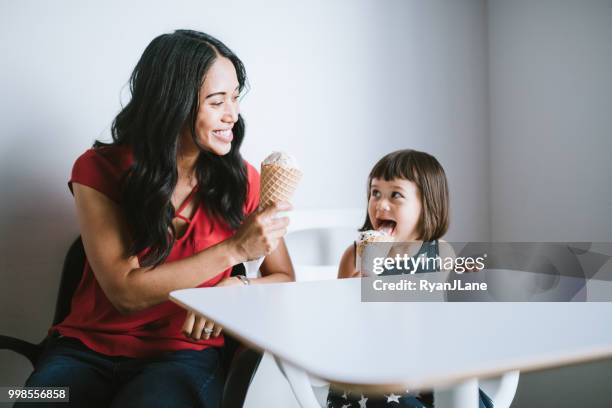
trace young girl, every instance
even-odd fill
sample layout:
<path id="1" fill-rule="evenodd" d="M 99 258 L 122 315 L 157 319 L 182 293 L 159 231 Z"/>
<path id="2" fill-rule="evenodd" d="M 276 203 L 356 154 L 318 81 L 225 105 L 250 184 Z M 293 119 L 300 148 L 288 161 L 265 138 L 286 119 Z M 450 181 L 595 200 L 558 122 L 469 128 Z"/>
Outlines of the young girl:
<path id="1" fill-rule="evenodd" d="M 375 230 L 390 235 L 395 243 L 387 256 L 393 256 L 397 253 L 406 254 L 415 257 L 423 255 L 429 258 L 442 257 L 454 257 L 454 252 L 450 246 L 440 239 L 446 232 L 449 224 L 449 197 L 447 181 L 444 170 L 436 158 L 426 153 L 407 149 L 389 153 L 377 162 L 368 177 L 368 203 L 366 219 L 360 231 Z M 365 407 L 372 408 L 385 407 L 420 408 L 433 406 L 433 394 L 424 394 L 412 393 L 388 396 L 366 396 L 352 394 L 332 388 L 328 396 L 327 408 Z M 339 278 L 357 277 L 361 275 L 356 266 L 356 244 L 347 247 L 342 257 L 339 269 Z M 493 407 L 491 400 L 481 390 L 479 408 L 488 408 Z M 422 263 L 423 267 L 417 268 L 416 273 L 438 271 L 433 263 Z M 383 275 L 402 273 L 406 271 L 383 271 Z"/>

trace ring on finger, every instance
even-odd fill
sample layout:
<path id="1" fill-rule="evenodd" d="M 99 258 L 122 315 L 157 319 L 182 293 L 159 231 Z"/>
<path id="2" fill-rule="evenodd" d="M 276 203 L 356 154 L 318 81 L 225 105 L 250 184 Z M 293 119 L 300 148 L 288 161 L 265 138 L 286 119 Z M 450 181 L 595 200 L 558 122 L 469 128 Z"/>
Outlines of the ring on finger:
<path id="1" fill-rule="evenodd" d="M 207 328 L 209 327 L 205 328 L 203 329 L 205 330 L 203 330 L 205 334 L 209 334 L 213 333 L 213 328 Z"/>

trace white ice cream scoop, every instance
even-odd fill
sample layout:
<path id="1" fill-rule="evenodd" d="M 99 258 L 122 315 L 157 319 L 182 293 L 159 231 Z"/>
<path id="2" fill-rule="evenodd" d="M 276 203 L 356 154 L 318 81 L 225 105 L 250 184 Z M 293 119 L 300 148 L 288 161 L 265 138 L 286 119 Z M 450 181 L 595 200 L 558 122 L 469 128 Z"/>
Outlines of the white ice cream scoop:
<path id="1" fill-rule="evenodd" d="M 287 153 L 275 151 L 266 157 L 262 163 L 262 165 L 275 165 L 283 167 L 290 168 L 299 169 L 299 166 L 295 157 Z"/>

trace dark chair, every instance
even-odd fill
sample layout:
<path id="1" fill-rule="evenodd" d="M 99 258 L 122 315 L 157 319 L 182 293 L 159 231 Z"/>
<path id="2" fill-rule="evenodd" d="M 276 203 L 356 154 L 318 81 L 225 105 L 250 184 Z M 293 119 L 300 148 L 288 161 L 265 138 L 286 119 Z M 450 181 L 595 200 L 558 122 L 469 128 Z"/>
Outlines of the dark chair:
<path id="1" fill-rule="evenodd" d="M 261 360 L 262 356 L 261 352 L 243 346 L 237 340 L 225 334 L 226 344 L 223 351 L 223 363 L 225 367 L 226 377 L 221 408 L 235 408 L 242 407 L 249 387 Z M 85 252 L 80 236 L 70 247 L 65 258 L 56 305 L 53 325 L 60 323 L 69 314 L 72 297 L 81 278 L 85 260 Z M 47 338 L 46 336 L 39 344 L 33 344 L 20 339 L 8 336 L 0 335 L 0 350 L 6 349 L 14 351 L 24 356 L 35 366 L 44 348 Z M 244 266 L 240 264 L 234 267 L 232 271 L 233 276 L 245 273 Z"/>

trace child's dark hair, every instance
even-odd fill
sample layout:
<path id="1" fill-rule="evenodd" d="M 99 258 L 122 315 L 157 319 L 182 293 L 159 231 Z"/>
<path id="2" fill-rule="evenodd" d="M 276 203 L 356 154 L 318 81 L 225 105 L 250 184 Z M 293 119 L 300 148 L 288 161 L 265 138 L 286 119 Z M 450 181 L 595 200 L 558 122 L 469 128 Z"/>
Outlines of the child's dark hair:
<path id="1" fill-rule="evenodd" d="M 431 241 L 439 239 L 446 233 L 449 223 L 449 196 L 447 180 L 444 170 L 436 158 L 427 153 L 408 149 L 393 152 L 386 155 L 375 164 L 368 177 L 367 188 L 367 198 L 369 203 L 371 182 L 375 178 L 389 181 L 396 178 L 408 180 L 415 183 L 418 189 L 422 207 L 422 211 L 418 226 L 419 239 L 425 241 Z M 366 219 L 360 231 L 373 229 L 368 213 Z"/>

